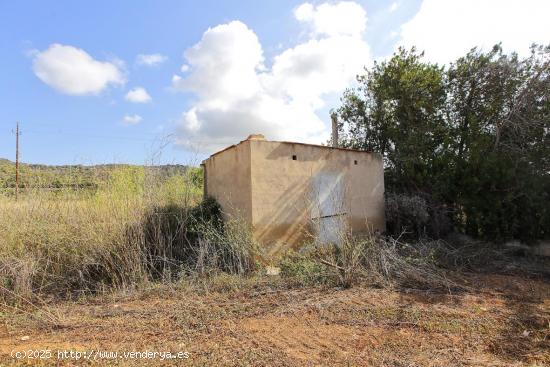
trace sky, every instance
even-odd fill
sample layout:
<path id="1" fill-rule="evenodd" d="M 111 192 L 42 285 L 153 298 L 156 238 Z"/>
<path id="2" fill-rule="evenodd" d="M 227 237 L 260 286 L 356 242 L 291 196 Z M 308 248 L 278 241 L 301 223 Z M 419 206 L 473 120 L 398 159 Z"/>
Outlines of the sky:
<path id="1" fill-rule="evenodd" d="M 267 139 L 319 143 L 327 142 L 329 134 L 329 110 L 338 107 L 343 90 L 355 86 L 355 76 L 377 61 L 387 59 L 400 45 L 425 51 L 427 61 L 447 64 L 476 46 L 487 50 L 500 41 L 505 49 L 527 56 L 531 42 L 550 44 L 550 0 L 420 0 L 292 1 L 288 0 L 236 1 L 129 0 L 92 2 L 0 0 L 0 158 L 15 159 L 15 123 L 21 122 L 20 157 L 23 162 L 50 164 L 89 164 L 112 163 L 152 164 L 197 164 L 213 152 L 244 139 L 250 134 L 263 133 Z"/>

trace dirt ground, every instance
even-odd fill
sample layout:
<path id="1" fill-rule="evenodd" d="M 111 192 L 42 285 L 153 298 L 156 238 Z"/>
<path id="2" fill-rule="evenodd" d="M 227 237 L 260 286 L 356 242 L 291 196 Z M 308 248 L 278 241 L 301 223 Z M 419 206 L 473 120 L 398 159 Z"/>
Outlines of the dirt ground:
<path id="1" fill-rule="evenodd" d="M 48 307 L 26 307 L 24 313 L 4 312 L 0 321 L 0 365 L 98 365 L 286 366 L 550 366 L 550 281 L 507 275 L 469 275 L 464 276 L 471 288 L 467 292 L 435 293 L 418 290 L 387 290 L 359 286 L 349 289 L 325 288 L 288 288 L 276 277 L 250 281 L 222 279 L 205 286 L 158 286 L 138 291 L 83 298 L 75 301 L 58 302 Z M 173 359 L 153 353 L 171 351 Z M 140 355 L 121 354 L 140 351 Z"/>

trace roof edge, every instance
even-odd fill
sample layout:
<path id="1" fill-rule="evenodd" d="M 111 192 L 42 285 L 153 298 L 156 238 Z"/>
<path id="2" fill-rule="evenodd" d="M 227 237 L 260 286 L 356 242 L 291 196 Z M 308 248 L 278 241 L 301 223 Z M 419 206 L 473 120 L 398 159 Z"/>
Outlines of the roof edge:
<path id="1" fill-rule="evenodd" d="M 223 149 L 212 154 L 200 163 L 202 164 L 209 159 L 224 152 L 234 148 L 244 143 L 249 141 L 253 141 L 261 143 L 278 143 L 308 146 L 327 149 L 332 150 L 339 150 L 356 152 L 363 153 L 373 154 L 377 154 L 379 152 L 364 150 L 329 146 L 317 144 L 304 143 L 300 142 L 280 141 L 263 140 L 255 139 L 246 139 L 234 144 L 229 146 Z"/>

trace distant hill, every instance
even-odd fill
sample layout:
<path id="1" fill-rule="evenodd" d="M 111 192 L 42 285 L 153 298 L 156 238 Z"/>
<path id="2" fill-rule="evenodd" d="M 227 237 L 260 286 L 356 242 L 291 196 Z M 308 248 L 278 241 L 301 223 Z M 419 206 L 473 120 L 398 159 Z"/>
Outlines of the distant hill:
<path id="1" fill-rule="evenodd" d="M 20 163 L 20 187 L 51 188 L 74 187 L 96 187 L 102 182 L 106 181 L 114 170 L 125 167 L 143 167 L 146 172 L 158 175 L 158 179 L 165 179 L 172 176 L 180 174 L 184 174 L 190 169 L 197 170 L 197 168 L 177 164 L 173 165 L 144 166 L 121 164 L 79 165 L 49 165 Z M 0 188 L 15 188 L 15 163 L 7 159 L 0 158 Z"/>

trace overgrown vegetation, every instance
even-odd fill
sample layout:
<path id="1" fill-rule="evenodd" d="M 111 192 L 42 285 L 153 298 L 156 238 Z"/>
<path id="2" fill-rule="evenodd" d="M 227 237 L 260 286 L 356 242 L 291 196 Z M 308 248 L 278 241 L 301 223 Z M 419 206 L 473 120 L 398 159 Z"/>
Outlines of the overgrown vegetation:
<path id="1" fill-rule="evenodd" d="M 427 240 L 407 241 L 386 237 L 365 236 L 361 237 L 342 234 L 342 243 L 338 245 L 332 244 L 320 247 L 314 245 L 306 246 L 297 251 L 289 251 L 281 260 L 282 276 L 295 286 L 327 285 L 347 288 L 360 284 L 392 289 L 420 289 L 435 292 L 452 293 L 466 291 L 471 287 L 462 280 L 465 273 L 520 274 L 544 279 L 549 277 L 548 267 L 549 263 L 547 259 L 530 256 L 516 257 L 513 249 L 503 249 L 499 246 L 456 234 L 445 240 Z"/>
<path id="2" fill-rule="evenodd" d="M 19 187 L 22 192 L 38 189 L 55 192 L 70 189 L 79 189 L 81 193 L 85 189 L 94 191 L 107 182 L 112 174 L 120 169 L 143 168 L 146 173 L 161 180 L 166 180 L 173 176 L 181 177 L 186 175 L 197 186 L 202 185 L 202 174 L 196 169 L 182 165 L 168 165 L 140 167 L 122 164 L 107 164 L 90 166 L 82 165 L 61 165 L 57 166 L 36 164 L 29 164 L 21 163 L 20 168 L 20 180 Z M 15 188 L 15 163 L 5 159 L 0 158 L 0 192 L 6 195 L 13 195 Z"/>
<path id="3" fill-rule="evenodd" d="M 522 58 L 515 54 L 505 54 L 500 46 L 495 46 L 489 53 L 474 49 L 445 68 L 424 60 L 422 53 L 401 49 L 389 60 L 377 63 L 363 75 L 358 77 L 359 87 L 345 92 L 338 112 L 343 146 L 380 152 L 385 160 L 385 181 L 390 213 L 389 228 L 398 236 L 404 227 L 416 237 L 424 233 L 438 237 L 447 225 L 437 218 L 446 213 L 456 229 L 473 237 L 500 242 L 513 239 L 529 242 L 550 237 L 550 106 L 550 46 L 533 46 L 530 57 Z M 404 213 L 413 201 L 417 213 Z M 431 216 L 430 221 L 424 217 L 425 211 Z"/>
<path id="4" fill-rule="evenodd" d="M 16 301 L 38 294 L 51 294 L 68 296 L 81 292 L 91 292 L 107 288 L 130 288 L 140 283 L 155 279 L 172 280 L 184 275 L 199 276 L 223 271 L 232 274 L 245 274 L 254 270 L 256 265 L 256 247 L 246 227 L 233 220 L 223 223 L 219 206 L 212 199 L 202 200 L 202 185 L 197 180 L 197 169 L 188 169 L 185 173 L 165 177 L 142 167 L 120 167 L 111 170 L 105 180 L 95 181 L 98 190 L 91 191 L 73 186 L 53 193 L 40 187 L 25 191 L 17 202 L 9 193 L 0 197 L 0 293 L 5 300 Z"/>
<path id="5" fill-rule="evenodd" d="M 340 245 L 307 245 L 297 252 L 289 252 L 277 263 L 288 285 L 334 285 L 347 288 L 361 282 L 380 287 L 406 287 L 443 290 L 462 289 L 466 287 L 453 275 L 462 270 L 508 269 L 513 262 L 508 254 L 489 244 L 514 238 L 532 242 L 549 236 L 550 220 L 550 48 L 534 47 L 531 57 L 520 59 L 515 55 L 507 55 L 497 46 L 489 54 L 474 50 L 446 69 L 424 61 L 416 51 L 400 50 L 392 59 L 378 64 L 358 79 L 360 87 L 345 94 L 339 113 L 344 146 L 381 152 L 386 162 L 386 214 L 389 237 L 355 237 L 342 232 Z M 202 171 L 183 166 L 147 167 L 121 165 L 92 167 L 78 166 L 49 167 L 36 165 L 22 165 L 22 188 L 19 201 L 14 200 L 13 163 L 2 160 L 0 169 L 0 299 L 11 304 L 25 302 L 37 295 L 71 296 L 114 288 L 128 289 L 152 281 L 171 282 L 185 280 L 223 279 L 224 288 L 235 276 L 259 274 L 262 254 L 246 225 L 235 218 L 224 221 L 220 206 L 212 199 L 202 197 Z M 449 235 L 454 229 L 472 236 L 460 241 L 429 240 Z"/>
<path id="6" fill-rule="evenodd" d="M 219 204 L 213 198 L 202 198 L 202 183 L 196 178 L 201 176 L 198 169 L 190 169 L 181 174 L 165 176 L 144 168 L 125 166 L 110 170 L 108 175 L 96 182 L 97 189 L 66 187 L 53 193 L 40 187 L 24 191 L 17 202 L 10 193 L 0 197 L 0 290 L 3 302 L 19 304 L 46 295 L 69 297 L 111 289 L 131 289 L 151 281 L 166 283 L 186 281 L 201 282 L 210 278 L 257 275 L 263 271 L 261 259 L 265 260 L 260 247 L 255 243 L 247 226 L 234 217 L 225 221 Z M 502 253 L 472 240 L 455 246 L 443 241 L 422 240 L 426 236 L 444 227 L 433 223 L 434 216 L 424 198 L 395 195 L 388 197 L 387 210 L 390 223 L 398 223 L 396 230 L 405 231 L 399 239 L 369 236 L 357 237 L 341 232 L 341 245 L 306 245 L 297 252 L 291 251 L 273 264 L 280 267 L 283 279 L 291 286 L 307 286 L 318 285 L 348 287 L 361 283 L 381 287 L 406 287 L 448 290 L 462 287 L 449 279 L 449 274 L 458 270 L 477 270 L 500 259 L 505 263 L 511 260 Z"/>

